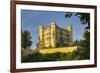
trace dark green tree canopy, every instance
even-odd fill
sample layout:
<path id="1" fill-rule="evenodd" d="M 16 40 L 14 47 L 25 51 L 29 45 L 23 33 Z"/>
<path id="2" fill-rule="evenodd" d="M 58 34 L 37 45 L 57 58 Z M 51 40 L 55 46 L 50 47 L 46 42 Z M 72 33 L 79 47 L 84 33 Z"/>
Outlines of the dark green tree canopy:
<path id="1" fill-rule="evenodd" d="M 83 34 L 83 39 L 79 41 L 74 41 L 73 45 L 77 45 L 83 48 L 83 53 L 82 50 L 80 54 L 77 55 L 80 55 L 80 59 L 89 59 L 90 57 L 90 13 L 79 13 L 67 12 L 65 15 L 66 18 L 69 18 L 73 15 L 78 17 L 79 18 L 82 25 L 85 26 L 85 30 Z"/>
<path id="2" fill-rule="evenodd" d="M 32 44 L 31 38 L 32 39 L 30 32 L 29 32 L 25 30 L 26 31 L 21 31 L 21 44 L 22 48 L 27 49 L 25 48 L 30 48 L 30 47 Z"/>
<path id="3" fill-rule="evenodd" d="M 80 41 L 79 40 L 76 40 L 73 42 L 73 46 L 79 46 L 80 45 Z"/>

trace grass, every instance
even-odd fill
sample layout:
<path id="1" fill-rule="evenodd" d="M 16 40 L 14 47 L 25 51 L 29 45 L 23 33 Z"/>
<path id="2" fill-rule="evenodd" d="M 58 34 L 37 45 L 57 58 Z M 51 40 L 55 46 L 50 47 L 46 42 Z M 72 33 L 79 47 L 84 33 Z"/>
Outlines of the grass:
<path id="1" fill-rule="evenodd" d="M 52 49 L 47 50 L 49 49 L 42 49 L 38 51 L 34 52 L 30 54 L 28 54 L 28 55 L 23 57 L 22 55 L 21 60 L 22 63 L 35 62 L 42 62 L 55 61 L 62 61 L 75 60 L 84 60 L 82 59 L 86 60 L 84 59 L 90 59 L 85 56 L 86 53 L 84 53 L 84 48 L 83 50 L 79 50 L 79 52 L 77 48 L 77 50 L 73 49 L 74 50 L 69 50 L 70 48 L 65 49 L 67 48 L 59 48 L 55 49 L 57 48 L 54 49 L 50 48 Z"/>

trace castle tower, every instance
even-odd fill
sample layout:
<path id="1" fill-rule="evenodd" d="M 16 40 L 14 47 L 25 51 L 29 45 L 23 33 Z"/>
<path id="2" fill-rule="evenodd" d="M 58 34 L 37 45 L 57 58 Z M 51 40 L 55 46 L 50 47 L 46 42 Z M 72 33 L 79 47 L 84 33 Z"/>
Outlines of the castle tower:
<path id="1" fill-rule="evenodd" d="M 40 43 L 40 48 L 43 48 L 44 46 L 44 33 L 45 27 L 44 26 L 40 26 L 39 29 L 39 43 L 40 41 L 39 45 Z"/>
<path id="2" fill-rule="evenodd" d="M 73 39 L 73 29 L 72 25 L 68 25 L 67 28 L 68 33 L 67 31 L 68 35 L 68 39 L 70 40 L 68 40 L 70 47 L 72 45 Z"/>
<path id="3" fill-rule="evenodd" d="M 53 21 L 51 23 L 51 47 L 56 47 L 56 23 L 57 22 Z"/>

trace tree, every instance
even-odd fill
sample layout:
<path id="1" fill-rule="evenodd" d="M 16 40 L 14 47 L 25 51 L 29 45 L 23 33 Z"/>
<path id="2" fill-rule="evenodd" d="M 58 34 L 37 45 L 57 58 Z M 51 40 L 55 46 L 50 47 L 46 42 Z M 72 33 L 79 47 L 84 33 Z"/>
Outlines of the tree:
<path id="1" fill-rule="evenodd" d="M 69 18 L 73 15 L 78 17 L 83 25 L 85 26 L 85 29 L 90 29 L 90 14 L 88 13 L 79 13 L 67 12 L 65 15 L 66 18 Z"/>
<path id="2" fill-rule="evenodd" d="M 73 46 L 80 46 L 80 41 L 76 40 L 73 42 Z"/>
<path id="3" fill-rule="evenodd" d="M 81 23 L 81 24 L 85 26 L 85 31 L 83 35 L 83 40 L 80 41 L 80 46 L 84 49 L 82 53 L 80 55 L 80 59 L 89 59 L 90 57 L 90 14 L 88 13 L 79 13 L 67 12 L 65 15 L 65 17 L 69 18 L 73 15 L 78 17 L 80 19 Z"/>
<path id="4" fill-rule="evenodd" d="M 84 37 L 83 35 L 84 39 L 82 41 L 80 46 L 83 47 L 84 51 L 82 55 L 84 55 L 83 58 L 88 58 L 89 60 L 90 56 L 90 32 L 86 31 L 84 33 Z"/>
<path id="5" fill-rule="evenodd" d="M 30 47 L 32 44 L 31 38 L 32 39 L 30 32 L 29 33 L 26 29 L 25 31 L 21 31 L 21 47 L 25 49 L 27 48 L 31 48 Z"/>

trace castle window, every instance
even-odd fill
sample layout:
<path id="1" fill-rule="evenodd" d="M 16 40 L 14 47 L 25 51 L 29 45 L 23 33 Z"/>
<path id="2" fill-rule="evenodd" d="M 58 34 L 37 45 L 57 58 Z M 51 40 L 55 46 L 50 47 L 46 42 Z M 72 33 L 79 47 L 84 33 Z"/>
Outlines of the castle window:
<path id="1" fill-rule="evenodd" d="M 67 33 L 67 37 L 70 37 L 69 33 L 68 35 Z"/>
<path id="2" fill-rule="evenodd" d="M 70 42 L 72 40 L 70 38 L 66 40 Z"/>
<path id="3" fill-rule="evenodd" d="M 51 33 L 54 35 L 55 35 L 55 33 Z"/>
<path id="4" fill-rule="evenodd" d="M 60 37 L 59 42 L 61 43 L 65 42 L 64 41 L 62 37 Z"/>
<path id="5" fill-rule="evenodd" d="M 49 35 L 49 33 L 46 34 Z"/>
<path id="6" fill-rule="evenodd" d="M 50 37 L 47 37 L 47 40 L 50 40 Z"/>
<path id="7" fill-rule="evenodd" d="M 60 34 L 61 35 L 63 35 L 62 31 Z"/>

